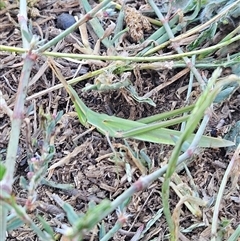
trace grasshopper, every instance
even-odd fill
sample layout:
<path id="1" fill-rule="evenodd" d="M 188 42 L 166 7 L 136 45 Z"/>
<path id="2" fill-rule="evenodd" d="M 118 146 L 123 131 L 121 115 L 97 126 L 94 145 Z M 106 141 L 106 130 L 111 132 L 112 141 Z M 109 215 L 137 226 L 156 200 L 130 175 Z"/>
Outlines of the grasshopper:
<path id="1" fill-rule="evenodd" d="M 88 108 L 80 98 L 77 93 L 67 82 L 61 73 L 59 69 L 55 65 L 53 60 L 49 58 L 48 62 L 51 68 L 63 85 L 68 93 L 71 99 L 74 104 L 80 123 L 86 127 L 93 126 L 100 132 L 105 135 L 109 137 L 122 138 L 131 138 L 144 141 L 164 144 L 175 145 L 176 139 L 181 135 L 180 131 L 165 128 L 182 122 L 187 120 L 189 116 L 188 115 L 165 121 L 158 121 L 160 120 L 174 114 L 180 114 L 188 111 L 193 109 L 194 105 L 186 107 L 176 110 L 172 112 L 159 114 L 149 117 L 141 119 L 137 121 L 129 120 L 121 118 L 114 116 L 110 116 L 106 114 L 102 114 L 95 112 Z M 206 136 L 202 136 L 202 137 L 199 143 L 199 147 L 224 147 L 234 145 L 234 143 L 230 141 L 222 139 Z M 190 144 L 193 139 L 195 134 L 191 134 L 186 141 Z"/>

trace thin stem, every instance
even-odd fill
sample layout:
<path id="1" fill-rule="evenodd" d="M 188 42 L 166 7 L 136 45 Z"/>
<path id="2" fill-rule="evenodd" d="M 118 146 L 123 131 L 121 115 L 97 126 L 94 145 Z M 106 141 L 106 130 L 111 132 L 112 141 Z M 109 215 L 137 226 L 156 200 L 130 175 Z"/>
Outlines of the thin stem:
<path id="1" fill-rule="evenodd" d="M 28 54 L 25 59 L 19 82 L 18 90 L 12 117 L 11 130 L 10 134 L 10 138 L 8 146 L 6 161 L 5 165 L 7 168 L 6 173 L 3 180 L 2 179 L 2 184 L 5 184 L 6 191 L 9 191 L 10 194 L 11 192 L 15 167 L 15 159 L 17 154 L 19 141 L 20 129 L 23 117 L 24 117 L 24 105 L 27 93 L 27 88 L 30 75 L 32 67 L 34 63 L 31 56 Z"/>
<path id="2" fill-rule="evenodd" d="M 4 240 L 3 241 L 7 238 L 6 237 L 7 224 L 6 217 L 7 219 L 8 210 L 6 206 L 4 206 L 4 205 L 1 201 L 0 203 L 0 218 L 1 216 L 0 221 L 0 240 Z"/>
<path id="3" fill-rule="evenodd" d="M 120 229 L 122 228 L 123 224 L 123 223 L 119 221 L 118 220 L 115 224 L 107 233 L 100 241 L 107 241 L 112 237 L 113 237 L 116 232 Z"/>
<path id="4" fill-rule="evenodd" d="M 174 35 L 171 28 L 170 27 L 167 20 L 164 18 L 161 12 L 153 0 L 148 0 L 148 1 L 151 6 L 155 11 L 157 15 L 162 22 L 164 27 L 165 28 L 168 35 L 170 39 L 173 39 L 174 37 Z M 202 88 L 203 89 L 204 89 L 205 83 L 202 78 L 198 71 L 192 63 L 190 59 L 187 57 L 183 57 L 183 59 L 186 64 L 191 70 L 194 74 L 197 80 Z M 177 43 L 178 42 L 173 42 L 172 45 L 174 49 L 179 53 L 177 54 L 184 54 L 184 53 L 181 48 Z"/>
<path id="5" fill-rule="evenodd" d="M 182 58 L 185 57 L 189 57 L 193 55 L 199 55 L 206 52 L 211 51 L 213 51 L 229 45 L 234 42 L 238 41 L 240 38 L 240 34 L 235 37 L 222 43 L 217 44 L 213 46 L 192 51 L 189 52 L 170 55 L 162 56 L 140 57 L 136 57 L 116 56 L 104 56 L 77 54 L 58 53 L 56 52 L 45 52 L 42 54 L 46 56 L 61 57 L 67 57 L 75 59 L 79 59 L 81 60 L 86 59 L 103 60 L 107 61 L 112 60 L 116 60 L 138 62 L 153 62 L 164 61 Z M 189 64 L 187 61 L 187 66 L 189 66 Z M 0 51 L 1 49 L 1 44 L 0 46 Z"/>
<path id="6" fill-rule="evenodd" d="M 193 77 L 193 72 L 190 72 L 190 76 L 189 81 L 187 94 L 185 103 L 188 104 L 189 102 L 189 98 L 192 91 L 193 83 L 193 79 L 194 75 Z M 183 131 L 184 131 L 186 124 L 186 122 L 182 122 L 180 130 Z M 192 61 L 195 66 L 195 56 L 192 56 Z M 182 115 L 184 116 L 187 114 L 185 113 Z"/>
<path id="7" fill-rule="evenodd" d="M 199 55 L 209 51 L 213 51 L 229 45 L 234 42 L 240 40 L 240 34 L 233 38 L 221 43 L 217 44 L 213 46 L 192 51 L 184 53 L 169 55 L 164 56 L 142 57 L 137 57 L 115 56 L 107 56 L 79 54 L 60 53 L 56 52 L 43 52 L 42 54 L 46 56 L 49 56 L 61 58 L 67 57 L 70 58 L 84 60 L 84 59 L 99 60 L 103 60 L 107 61 L 114 60 L 138 62 L 155 62 L 164 61 L 182 58 L 185 57 L 189 57 L 193 55 Z M 23 53 L 27 51 L 26 49 L 15 47 L 0 45 L 0 51 L 4 51 L 15 52 Z"/>
<path id="8" fill-rule="evenodd" d="M 20 14 L 18 16 L 19 21 L 21 24 L 21 34 L 23 46 L 23 48 L 28 48 L 29 44 L 27 39 L 26 38 L 23 33 L 25 31 L 27 33 L 28 33 L 27 20 L 28 19 L 27 16 L 27 1 L 20 1 Z"/>
<path id="9" fill-rule="evenodd" d="M 22 120 L 24 117 L 24 106 L 26 98 L 27 93 L 27 89 L 30 75 L 36 56 L 30 51 L 24 55 L 24 63 L 19 82 L 17 94 L 13 112 L 12 116 L 10 137 L 9 140 L 5 165 L 6 167 L 6 172 L 0 184 L 1 189 L 10 195 L 12 191 L 12 186 L 14 181 L 15 163 L 19 145 L 19 139 Z M 30 36 L 27 25 L 27 1 L 21 0 L 20 3 L 20 12 L 18 18 L 20 25 L 23 43 L 24 48 L 30 49 L 30 44 L 24 35 L 28 34 Z M 2 222 L 1 221 L 0 234 L 1 240 L 5 240 L 6 236 L 7 218 L 7 207 L 1 203 L 0 211 Z"/>
<path id="10" fill-rule="evenodd" d="M 123 135 L 124 138 L 132 137 L 132 136 L 136 135 L 150 131 L 175 125 L 175 124 L 182 123 L 182 122 L 187 120 L 190 117 L 187 115 L 184 116 L 175 118 L 170 120 L 158 122 L 146 125 L 146 126 L 137 127 L 132 129 L 128 131 L 125 131 Z"/>

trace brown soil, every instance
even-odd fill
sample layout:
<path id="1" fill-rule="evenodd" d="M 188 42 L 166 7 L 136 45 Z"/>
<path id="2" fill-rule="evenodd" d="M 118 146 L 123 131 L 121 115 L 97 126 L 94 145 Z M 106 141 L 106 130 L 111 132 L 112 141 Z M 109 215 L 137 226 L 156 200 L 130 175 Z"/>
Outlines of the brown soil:
<path id="1" fill-rule="evenodd" d="M 44 217 L 54 228 L 61 227 L 61 224 L 68 224 L 62 210 L 52 198 L 52 194 L 57 194 L 63 200 L 73 206 L 78 213 L 86 212 L 90 200 L 98 204 L 104 197 L 113 200 L 141 176 L 140 170 L 131 162 L 131 158 L 124 153 L 125 162 L 130 164 L 132 181 L 128 180 L 125 165 L 116 163 L 113 158 L 113 154 L 106 137 L 95 130 L 82 134 L 89 129 L 83 127 L 76 118 L 73 105 L 64 89 L 59 89 L 35 98 L 30 98 L 35 94 L 47 89 L 58 83 L 49 68 L 42 72 L 40 78 L 33 83 L 33 78 L 39 71 L 46 61 L 46 57 L 39 57 L 32 71 L 28 95 L 29 99 L 26 103 L 26 115 L 23 123 L 16 166 L 14 193 L 19 204 L 24 204 L 28 196 L 28 192 L 19 185 L 20 175 L 26 178 L 29 171 L 28 158 L 30 154 L 40 154 L 38 149 L 28 150 L 27 130 L 31 132 L 31 137 L 41 142 L 42 134 L 38 132 L 40 122 L 38 115 L 40 106 L 47 113 L 55 114 L 59 111 L 65 112 L 55 132 L 55 143 L 56 153 L 49 166 L 50 168 L 68 155 L 73 156 L 65 160 L 64 164 L 53 169 L 47 175 L 50 180 L 59 184 L 72 184 L 75 188 L 71 190 L 63 190 L 45 185 L 38 185 L 37 192 L 35 209 L 28 214 L 34 218 L 37 213 Z M 186 91 L 179 95 L 178 90 L 182 87 L 188 85 L 189 73 L 185 73 L 172 84 L 151 96 L 152 100 L 156 103 L 156 107 L 143 103 L 138 103 L 128 96 L 124 89 L 104 92 L 91 91 L 87 92 L 80 92 L 87 82 L 80 82 L 74 87 L 88 107 L 95 111 L 134 120 L 184 106 Z M 222 179 L 231 157 L 231 153 L 226 153 L 225 148 L 200 150 L 200 154 L 193 157 L 193 162 L 188 166 L 191 176 L 187 175 L 185 169 L 178 173 L 180 179 L 186 187 L 204 200 L 214 199 L 218 192 Z M 141 225 L 146 225 L 162 207 L 161 192 L 161 179 L 151 184 L 147 190 L 134 194 L 127 208 L 127 213 L 131 215 L 128 221 L 112 240 L 130 240 Z M 40 1 L 33 6 L 40 11 L 34 15 L 33 11 L 28 12 L 33 24 L 33 33 L 38 35 L 47 40 L 52 39 L 55 31 L 59 31 L 56 27 L 56 17 L 63 12 L 76 14 L 79 10 L 77 1 Z M 0 89 L 9 107 L 13 110 L 22 67 L 22 57 L 13 53 L 0 52 Z M 200 208 L 203 215 L 196 217 L 183 205 L 180 216 L 180 228 L 183 230 L 181 240 L 210 240 L 210 232 L 213 210 L 213 204 L 209 207 Z M 134 84 L 139 95 L 142 96 L 161 84 L 166 83 L 183 69 L 163 70 L 136 70 L 131 73 L 131 80 Z M 225 228 L 224 241 L 240 223 L 240 209 L 239 190 L 235 187 L 232 191 L 232 183 L 229 182 L 223 199 L 219 216 L 219 223 L 226 219 L 231 223 Z M 22 46 L 21 34 L 17 23 L 18 5 L 10 4 L 11 9 L 0 11 L 1 24 L 0 29 L 0 44 L 11 46 Z M 163 145 L 131 140 L 127 140 L 130 148 L 137 154 L 143 149 L 151 161 L 148 173 L 153 172 L 167 162 L 173 147 Z M 236 110 L 234 100 L 238 95 L 237 91 L 230 100 L 222 105 L 217 107 L 206 132 L 208 136 L 221 119 L 225 119 L 225 125 L 218 131 L 222 132 L 238 120 L 239 114 Z M 10 117 L 6 114 L 0 111 L 0 159 L 5 160 L 10 130 Z M 166 221 L 163 214 L 153 225 L 141 240 L 162 240 L 168 230 Z M 35 234 L 26 225 L 8 233 L 8 241 L 19 240 L 38 240 Z M 61 59 L 55 59 L 66 79 L 70 79 L 76 72 L 80 64 Z M 56 47 L 56 51 L 68 53 L 80 53 L 73 45 L 80 37 L 79 33 L 72 33 L 76 38 L 67 38 Z M 104 220 L 105 229 L 108 230 L 116 223 L 117 215 L 113 213 Z M 98 240 L 99 226 L 85 234 L 85 240 Z M 100 68 L 94 63 L 90 63 L 83 66 L 77 75 Z M 172 209 L 177 205 L 179 199 L 175 192 L 171 189 L 170 202 Z M 122 140 L 111 138 L 111 142 L 118 152 L 124 149 L 117 148 L 115 144 L 127 145 Z M 199 96 L 200 90 L 196 86 L 192 95 L 192 100 Z M 132 1 L 132 6 L 139 7 L 140 1 Z M 90 35 L 92 48 L 95 44 L 94 36 Z M 211 71 L 203 70 L 207 78 L 211 75 Z M 125 40 L 130 45 L 134 44 L 129 38 Z M 186 229 L 192 225 L 199 226 L 192 229 Z M 93 83 L 93 79 L 89 79 L 87 83 Z M 110 20 L 104 20 L 107 26 Z M 103 46 L 101 52 L 107 51 Z M 115 15 L 111 21 L 117 20 Z M 224 135 L 217 132 L 218 136 Z M 30 123 L 28 127 L 26 119 Z"/>

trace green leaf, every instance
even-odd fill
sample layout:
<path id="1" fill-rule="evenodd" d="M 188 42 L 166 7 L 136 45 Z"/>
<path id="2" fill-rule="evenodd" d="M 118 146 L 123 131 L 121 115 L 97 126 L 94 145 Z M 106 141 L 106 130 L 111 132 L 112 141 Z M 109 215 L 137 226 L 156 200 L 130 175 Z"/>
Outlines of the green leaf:
<path id="1" fill-rule="evenodd" d="M 10 231 L 18 228 L 22 226 L 25 223 L 18 217 L 14 215 L 16 214 L 8 216 L 7 229 L 7 231 Z"/>
<path id="2" fill-rule="evenodd" d="M 99 231 L 99 240 L 103 238 L 106 234 L 106 231 L 104 219 L 101 223 L 101 225 Z"/>
<path id="3" fill-rule="evenodd" d="M 5 7 L 6 9 L 6 5 L 4 1 L 0 1 L 0 10 L 4 9 Z"/>
<path id="4" fill-rule="evenodd" d="M 228 241 L 236 241 L 240 239 L 238 239 L 240 236 L 240 225 L 238 225 L 238 227 L 236 229 L 229 238 Z"/>
<path id="5" fill-rule="evenodd" d="M 74 227 L 74 233 L 81 230 L 86 229 L 90 230 L 101 220 L 101 216 L 108 210 L 111 209 L 111 202 L 108 200 L 103 200 L 101 203 L 95 206 L 88 209 L 86 214 L 76 221 Z"/>
<path id="6" fill-rule="evenodd" d="M 29 181 L 25 178 L 22 176 L 20 178 L 20 182 L 19 183 L 22 188 L 26 190 L 28 189 L 28 187 Z"/>
<path id="7" fill-rule="evenodd" d="M 204 31 L 199 35 L 197 39 L 190 44 L 189 44 L 187 48 L 190 52 L 191 51 L 199 47 L 201 47 L 201 46 L 206 40 L 209 41 L 209 39 L 212 39 L 216 32 L 217 28 L 217 23 L 215 23 L 211 25 L 208 29 Z M 204 55 L 205 57 L 205 54 Z"/>
<path id="8" fill-rule="evenodd" d="M 6 171 L 6 167 L 1 163 L 0 164 L 0 182 L 2 180 L 4 175 Z"/>
<path id="9" fill-rule="evenodd" d="M 41 180 L 41 184 L 47 185 L 51 187 L 65 190 L 70 190 L 74 188 L 74 185 L 70 184 L 66 184 L 58 183 L 51 181 L 48 180 L 44 178 Z"/>
<path id="10" fill-rule="evenodd" d="M 188 147 L 189 149 L 190 143 L 188 142 L 184 142 L 181 147 L 181 151 L 183 152 L 187 151 Z M 173 141 L 174 141 L 176 144 L 179 139 L 179 137 L 177 136 L 172 136 Z"/>
<path id="11" fill-rule="evenodd" d="M 55 122 L 56 124 L 59 120 L 60 122 L 60 120 L 63 115 L 63 111 L 59 111 L 56 116 L 55 118 Z"/>
<path id="12" fill-rule="evenodd" d="M 125 199 L 119 207 L 122 212 L 124 209 L 125 209 L 127 205 L 129 205 L 131 201 L 131 197 L 130 197 L 126 199 Z"/>
<path id="13" fill-rule="evenodd" d="M 73 226 L 75 222 L 80 218 L 78 214 L 75 212 L 73 207 L 69 204 L 64 202 L 64 204 L 62 206 L 63 210 L 66 212 L 68 220 Z"/>
<path id="14" fill-rule="evenodd" d="M 37 216 L 41 223 L 45 232 L 47 232 L 54 240 L 54 234 L 55 234 L 53 230 L 49 224 L 47 223 L 45 219 L 38 215 Z"/>
<path id="15" fill-rule="evenodd" d="M 31 33 L 30 35 L 27 31 L 23 30 L 22 31 L 23 35 L 28 42 L 29 43 L 30 43 L 32 38 Z"/>

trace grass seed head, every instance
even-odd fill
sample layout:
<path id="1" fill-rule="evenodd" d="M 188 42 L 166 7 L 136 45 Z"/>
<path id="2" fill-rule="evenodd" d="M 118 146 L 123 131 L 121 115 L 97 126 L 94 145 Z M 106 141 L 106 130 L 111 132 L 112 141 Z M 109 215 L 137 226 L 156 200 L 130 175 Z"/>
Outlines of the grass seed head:
<path id="1" fill-rule="evenodd" d="M 144 36 L 144 30 L 149 31 L 151 28 L 151 26 L 147 18 L 145 17 L 138 11 L 134 8 L 132 8 L 127 6 L 124 8 L 125 14 L 125 19 L 127 27 L 129 27 L 129 33 L 131 37 L 135 42 L 139 42 Z"/>

